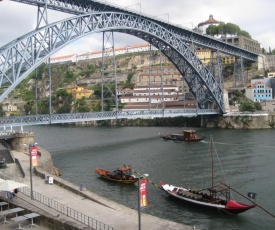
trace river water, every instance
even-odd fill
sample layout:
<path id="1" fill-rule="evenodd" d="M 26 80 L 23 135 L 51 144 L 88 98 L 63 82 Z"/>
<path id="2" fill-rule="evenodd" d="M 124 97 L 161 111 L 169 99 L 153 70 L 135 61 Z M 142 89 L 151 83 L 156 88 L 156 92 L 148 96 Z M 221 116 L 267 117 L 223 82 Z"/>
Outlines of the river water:
<path id="1" fill-rule="evenodd" d="M 158 184 L 160 180 L 175 185 L 199 188 L 202 184 L 202 177 L 206 175 L 207 163 L 207 156 L 209 152 L 209 145 L 210 135 L 213 136 L 216 150 L 230 186 L 245 195 L 249 192 L 258 193 L 256 202 L 268 211 L 275 214 L 275 166 L 275 140 L 274 130 L 229 130 L 196 128 L 197 133 L 206 137 L 201 143 L 179 143 L 161 140 L 158 135 L 164 133 L 181 132 L 183 128 L 163 127 L 86 127 L 42 126 L 25 127 L 25 131 L 33 131 L 37 144 L 51 152 L 54 164 L 61 170 L 63 178 L 77 185 L 84 184 L 86 188 L 105 197 L 137 210 L 138 202 L 138 195 L 137 184 L 131 185 L 125 185 L 102 180 L 95 172 L 96 167 L 112 170 L 125 165 L 132 165 L 133 169 L 140 173 L 148 173 L 151 181 Z M 220 229 L 253 230 L 263 229 L 267 230 L 275 229 L 275 219 L 258 207 L 241 214 L 233 216 L 216 211 L 204 210 L 170 198 L 162 191 L 148 182 L 147 191 L 148 206 L 140 211 L 201 229 Z M 243 201 L 241 197 L 234 195 L 234 199 Z"/>

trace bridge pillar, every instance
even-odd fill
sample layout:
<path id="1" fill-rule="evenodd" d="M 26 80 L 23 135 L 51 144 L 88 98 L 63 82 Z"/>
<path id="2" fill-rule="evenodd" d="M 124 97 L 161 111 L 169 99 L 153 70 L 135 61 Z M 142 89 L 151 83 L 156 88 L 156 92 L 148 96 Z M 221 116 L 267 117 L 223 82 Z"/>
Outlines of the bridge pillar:
<path id="1" fill-rule="evenodd" d="M 234 69 L 234 74 L 233 72 L 234 78 L 233 87 L 245 87 L 246 85 L 246 83 L 244 71 L 243 58 L 241 57 L 239 58 L 235 58 Z"/>
<path id="2" fill-rule="evenodd" d="M 228 91 L 224 89 L 223 88 L 223 93 L 224 107 L 224 111 L 226 112 L 230 112 L 229 100 L 228 95 Z"/>

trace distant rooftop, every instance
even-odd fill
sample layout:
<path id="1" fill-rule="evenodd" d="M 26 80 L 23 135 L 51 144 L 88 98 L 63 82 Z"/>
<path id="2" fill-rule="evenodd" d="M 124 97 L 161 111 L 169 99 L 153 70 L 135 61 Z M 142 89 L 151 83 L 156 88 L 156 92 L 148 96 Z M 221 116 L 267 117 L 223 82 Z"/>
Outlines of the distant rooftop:
<path id="1" fill-rule="evenodd" d="M 205 26 L 203 25 L 208 25 L 220 23 L 221 22 L 215 19 L 214 18 L 212 14 L 209 16 L 209 19 L 203 22 L 198 24 L 198 27 Z"/>

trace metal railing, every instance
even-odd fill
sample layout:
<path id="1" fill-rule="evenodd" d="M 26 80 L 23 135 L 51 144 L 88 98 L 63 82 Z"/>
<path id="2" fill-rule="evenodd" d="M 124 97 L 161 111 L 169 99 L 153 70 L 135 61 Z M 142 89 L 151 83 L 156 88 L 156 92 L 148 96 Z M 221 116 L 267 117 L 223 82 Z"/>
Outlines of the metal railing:
<path id="1" fill-rule="evenodd" d="M 48 207 L 53 209 L 67 216 L 76 220 L 81 223 L 85 224 L 86 226 L 91 227 L 94 229 L 101 230 L 115 230 L 115 229 L 99 221 L 92 218 L 73 209 L 60 203 L 45 196 L 39 193 L 33 191 L 33 199 L 47 206 Z M 30 189 L 26 187 L 22 187 L 21 189 L 20 187 L 20 192 L 30 197 L 31 195 L 31 191 Z"/>
<path id="2" fill-rule="evenodd" d="M 215 115 L 219 114 L 220 110 L 210 109 L 197 109 L 173 109 L 165 110 L 159 109 L 153 110 L 117 111 L 92 112 L 80 113 L 51 114 L 36 115 L 20 116 L 0 117 L 0 127 L 14 126 L 31 125 L 59 124 L 66 123 L 76 122 L 95 121 L 103 120 L 120 119 L 134 119 L 141 118 L 146 119 L 171 117 L 182 116 L 189 117 L 201 115 Z"/>

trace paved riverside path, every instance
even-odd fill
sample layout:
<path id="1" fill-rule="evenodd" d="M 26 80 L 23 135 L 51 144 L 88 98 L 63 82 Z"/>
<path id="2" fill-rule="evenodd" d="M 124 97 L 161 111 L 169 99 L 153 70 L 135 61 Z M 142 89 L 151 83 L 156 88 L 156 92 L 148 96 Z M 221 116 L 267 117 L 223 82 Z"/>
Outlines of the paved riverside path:
<path id="1" fill-rule="evenodd" d="M 47 184 L 44 179 L 33 174 L 33 189 L 34 191 L 73 209 L 79 212 L 105 224 L 117 230 L 133 230 L 138 229 L 138 212 L 134 210 L 102 197 L 90 191 L 83 191 L 83 193 L 92 199 L 88 199 L 69 190 L 55 184 Z M 192 229 L 192 227 L 149 215 L 141 212 L 141 229 L 148 230 L 185 230 Z M 47 206 L 42 204 L 37 201 L 33 200 L 19 192 L 19 196 L 18 199 L 14 199 L 14 204 L 18 203 L 22 207 L 30 208 L 34 211 L 39 210 L 46 212 L 54 218 L 59 218 L 74 223 L 79 227 L 84 229 L 85 225 L 52 209 Z M 30 188 L 30 176 L 29 171 L 30 167 L 29 162 L 29 155 L 20 152 L 12 151 L 14 157 L 18 159 L 26 175 L 25 178 L 17 182 L 26 183 Z M 1 225 L 0 229 L 15 229 L 18 223 Z M 69 182 L 65 181 L 71 187 L 79 190 L 79 187 Z M 23 228 L 30 229 L 27 225 L 27 223 L 22 222 L 21 224 Z M 45 230 L 49 229 L 42 226 L 38 230 Z M 54 180 L 64 180 L 61 178 L 54 177 Z M 0 223 L 4 217 L 0 216 Z M 90 227 L 85 229 L 91 229 Z"/>

